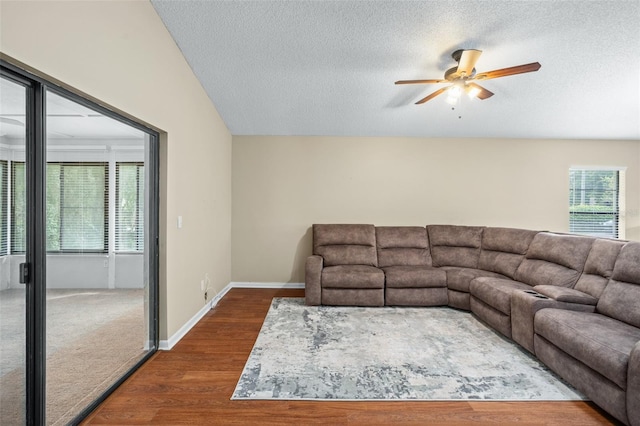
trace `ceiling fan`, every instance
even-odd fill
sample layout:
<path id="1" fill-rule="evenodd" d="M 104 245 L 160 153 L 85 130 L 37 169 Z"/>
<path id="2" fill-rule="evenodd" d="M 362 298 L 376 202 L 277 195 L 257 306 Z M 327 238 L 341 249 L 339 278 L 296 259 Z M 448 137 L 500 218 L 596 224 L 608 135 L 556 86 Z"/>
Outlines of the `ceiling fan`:
<path id="1" fill-rule="evenodd" d="M 396 81 L 395 84 L 422 84 L 451 83 L 451 85 L 439 89 L 416 102 L 416 104 L 422 104 L 449 90 L 449 103 L 455 103 L 461 94 L 465 92 L 471 97 L 476 97 L 481 100 L 487 99 L 495 94 L 474 82 L 536 71 L 540 69 L 541 64 L 537 62 L 484 72 L 480 73 L 476 73 L 475 65 L 482 52 L 481 50 L 469 49 L 461 49 L 453 52 L 452 57 L 459 64 L 447 70 L 444 75 L 444 79 L 406 80 Z"/>

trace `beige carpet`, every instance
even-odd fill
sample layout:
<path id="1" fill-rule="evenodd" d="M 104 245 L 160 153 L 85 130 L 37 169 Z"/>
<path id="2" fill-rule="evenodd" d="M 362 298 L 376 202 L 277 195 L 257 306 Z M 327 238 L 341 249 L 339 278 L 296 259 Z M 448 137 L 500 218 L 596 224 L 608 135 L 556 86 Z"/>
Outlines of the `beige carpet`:
<path id="1" fill-rule="evenodd" d="M 90 336 L 84 338 L 76 344 L 59 350 L 47 362 L 47 424 L 66 424 L 101 394 L 146 354 L 142 341 L 144 320 L 140 309 L 130 310 L 126 315 L 103 326 Z"/>
<path id="2" fill-rule="evenodd" d="M 125 296 L 126 302 L 107 314 L 107 304 L 103 303 L 99 308 L 89 306 L 83 314 L 58 308 L 51 310 L 50 314 L 58 317 L 59 327 L 51 329 L 52 334 L 58 337 L 56 344 L 48 338 L 47 379 L 47 408 L 46 412 L 47 424 L 54 425 L 67 424 L 147 353 L 144 347 L 144 312 L 142 300 L 143 296 L 142 291 L 129 291 Z M 24 386 L 24 368 L 16 368 L 2 376 L 2 386 L 0 386 L 0 405 L 2 424 L 21 424 L 24 411 L 24 395 L 20 391 Z M 83 301 L 91 300 L 95 302 L 98 298 L 93 291 Z M 60 328 L 68 330 L 65 338 L 61 336 Z M 92 327 L 88 322 L 98 323 L 98 327 Z M 81 303 L 86 307 L 87 303 Z"/>

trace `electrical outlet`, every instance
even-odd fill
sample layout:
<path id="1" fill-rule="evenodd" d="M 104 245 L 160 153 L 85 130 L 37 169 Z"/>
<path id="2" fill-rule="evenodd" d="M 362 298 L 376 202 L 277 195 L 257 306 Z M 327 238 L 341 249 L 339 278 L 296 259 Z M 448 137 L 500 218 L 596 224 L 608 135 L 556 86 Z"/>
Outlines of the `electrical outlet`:
<path id="1" fill-rule="evenodd" d="M 201 291 L 205 291 L 206 287 L 205 289 L 205 281 L 203 280 L 201 280 Z"/>

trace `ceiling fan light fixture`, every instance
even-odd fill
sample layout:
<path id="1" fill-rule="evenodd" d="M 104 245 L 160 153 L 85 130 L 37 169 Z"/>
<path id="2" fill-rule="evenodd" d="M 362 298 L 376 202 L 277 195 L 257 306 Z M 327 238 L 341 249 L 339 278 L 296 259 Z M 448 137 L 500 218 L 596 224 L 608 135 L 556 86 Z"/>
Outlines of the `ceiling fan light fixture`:
<path id="1" fill-rule="evenodd" d="M 475 49 L 460 49 L 453 52 L 452 57 L 459 64 L 445 71 L 444 79 L 399 80 L 394 84 L 428 84 L 451 83 L 451 86 L 446 87 L 439 89 L 416 102 L 417 105 L 423 104 L 428 101 L 445 92 L 448 92 L 446 102 L 452 105 L 456 105 L 460 98 L 462 91 L 466 92 L 469 97 L 484 100 L 491 97 L 495 94 L 474 82 L 520 74 L 534 72 L 540 69 L 540 63 L 536 62 L 476 74 L 475 64 L 483 51 Z"/>
<path id="2" fill-rule="evenodd" d="M 465 90 L 467 94 L 470 98 L 474 98 L 478 96 L 480 94 L 481 90 L 479 87 L 475 86 L 470 86 L 466 85 L 465 88 Z"/>
<path id="3" fill-rule="evenodd" d="M 458 85 L 454 85 L 448 90 L 448 94 L 446 102 L 452 105 L 453 105 L 457 104 L 460 98 L 462 93 L 462 88 Z"/>

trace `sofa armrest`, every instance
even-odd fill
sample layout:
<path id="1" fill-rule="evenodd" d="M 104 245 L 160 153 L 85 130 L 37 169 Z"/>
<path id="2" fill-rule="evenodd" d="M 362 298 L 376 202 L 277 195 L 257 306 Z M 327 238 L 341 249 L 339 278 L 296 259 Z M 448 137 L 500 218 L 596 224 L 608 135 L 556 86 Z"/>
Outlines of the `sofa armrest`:
<path id="1" fill-rule="evenodd" d="M 630 425 L 636 426 L 640 426 L 640 398 L 637 397 L 640 395 L 640 341 L 636 343 L 631 353 L 628 364 L 627 383 L 626 397 L 627 405 L 627 416 Z"/>
<path id="2" fill-rule="evenodd" d="M 511 295 L 511 323 L 512 339 L 529 351 L 534 353 L 534 327 L 535 315 L 539 310 L 549 308 L 588 312 L 595 312 L 595 306 L 583 304 L 559 301 L 536 291 L 528 290 L 516 291 Z M 554 287 L 552 286 L 537 286 L 533 289 L 540 287 Z"/>
<path id="3" fill-rule="evenodd" d="M 305 300 L 307 305 L 321 305 L 321 275 L 323 267 L 323 258 L 317 255 L 313 255 L 306 258 L 305 269 Z"/>
<path id="4" fill-rule="evenodd" d="M 532 288 L 538 293 L 560 302 L 573 303 L 593 306 L 597 305 L 598 300 L 592 296 L 575 289 L 550 285 L 539 285 Z"/>

